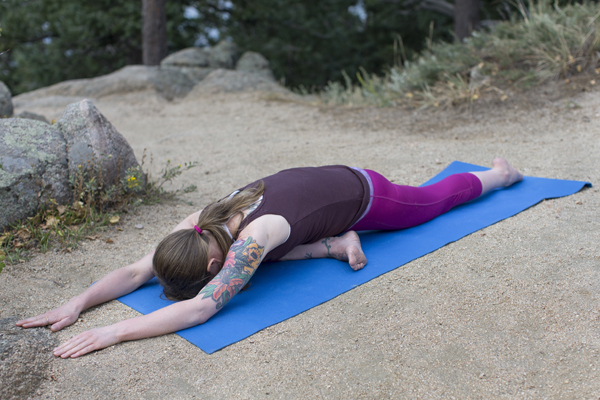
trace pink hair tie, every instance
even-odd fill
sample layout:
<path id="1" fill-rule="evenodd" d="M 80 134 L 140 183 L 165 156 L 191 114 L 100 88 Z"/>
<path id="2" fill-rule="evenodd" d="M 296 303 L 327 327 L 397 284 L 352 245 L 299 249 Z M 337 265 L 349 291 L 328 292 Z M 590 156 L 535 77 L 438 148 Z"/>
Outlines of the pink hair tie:
<path id="1" fill-rule="evenodd" d="M 195 225 L 194 224 L 194 229 L 200 234 L 202 234 L 203 230 L 202 232 L 202 229 Z"/>

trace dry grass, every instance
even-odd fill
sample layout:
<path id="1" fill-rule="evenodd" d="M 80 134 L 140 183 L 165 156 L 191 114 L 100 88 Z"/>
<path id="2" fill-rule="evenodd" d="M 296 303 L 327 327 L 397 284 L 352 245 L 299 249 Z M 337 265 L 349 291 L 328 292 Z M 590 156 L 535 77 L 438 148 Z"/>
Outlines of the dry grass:
<path id="1" fill-rule="evenodd" d="M 357 77 L 360 84 L 354 85 L 347 75 L 345 85 L 337 82 L 330 83 L 321 95 L 322 101 L 329 104 L 372 105 L 384 106 L 407 105 L 418 107 L 444 107 L 476 101 L 483 95 L 488 93 L 498 96 L 503 102 L 507 95 L 501 88 L 512 87 L 527 88 L 551 79 L 566 78 L 579 74 L 597 74 L 600 55 L 600 5 L 596 3 L 573 4 L 562 8 L 545 2 L 532 3 L 528 11 L 522 9 L 521 18 L 499 23 L 490 31 L 476 33 L 464 42 L 428 44 L 428 49 L 415 60 L 404 60 L 381 77 L 362 70 Z"/>

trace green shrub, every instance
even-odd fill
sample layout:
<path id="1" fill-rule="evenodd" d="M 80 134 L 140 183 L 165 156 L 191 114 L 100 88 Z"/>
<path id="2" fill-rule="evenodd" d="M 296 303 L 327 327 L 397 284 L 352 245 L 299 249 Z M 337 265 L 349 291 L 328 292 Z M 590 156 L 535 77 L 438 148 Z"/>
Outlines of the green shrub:
<path id="1" fill-rule="evenodd" d="M 121 213 L 126 213 L 142 204 L 151 204 L 175 197 L 180 191 L 187 193 L 196 190 L 195 185 L 173 191 L 163 190 L 163 185 L 174 180 L 184 172 L 198 165 L 198 161 L 173 165 L 169 159 L 156 180 L 143 171 L 146 154 L 144 150 L 141 166 L 128 169 L 123 177 L 113 185 L 106 186 L 102 184 L 104 172 L 99 163 L 91 162 L 87 169 L 80 166 L 78 174 L 69 178 L 73 193 L 73 200 L 71 204 L 61 205 L 52 200 L 45 204 L 41 204 L 36 215 L 14 224 L 6 231 L 0 234 L 0 273 L 6 263 L 13 264 L 27 258 L 33 250 L 44 252 L 54 245 L 60 247 L 67 252 L 76 247 L 79 241 L 85 239 L 94 240 L 102 238 L 98 232 L 119 222 Z"/>
<path id="2" fill-rule="evenodd" d="M 563 8 L 543 1 L 531 5 L 529 14 L 523 10 L 521 18 L 496 24 L 491 30 L 477 32 L 463 42 L 447 43 L 443 42 L 432 44 L 414 60 L 405 62 L 400 66 L 393 67 L 383 77 L 369 76 L 364 70 L 359 76 L 359 85 L 329 83 L 321 95 L 324 103 L 343 104 L 366 104 L 391 105 L 406 101 L 418 105 L 455 104 L 458 98 L 470 101 L 478 98 L 478 92 L 484 87 L 504 86 L 517 82 L 521 87 L 534 85 L 549 80 L 586 72 L 592 73 L 597 66 L 600 47 L 600 3 L 571 4 Z M 479 82 L 473 79 L 473 74 L 490 78 Z M 467 91 L 457 96 L 458 89 Z"/>

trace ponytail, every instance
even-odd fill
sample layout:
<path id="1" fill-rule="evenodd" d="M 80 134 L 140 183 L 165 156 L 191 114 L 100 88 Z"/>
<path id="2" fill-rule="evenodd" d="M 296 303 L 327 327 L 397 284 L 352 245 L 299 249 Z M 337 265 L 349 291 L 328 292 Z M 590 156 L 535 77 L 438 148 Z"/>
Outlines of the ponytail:
<path id="1" fill-rule="evenodd" d="M 227 197 L 209 205 L 201 212 L 196 225 L 201 230 L 200 234 L 195 228 L 179 230 L 170 234 L 161 241 L 156 250 L 153 259 L 153 270 L 163 288 L 164 296 L 172 300 L 185 300 L 195 297 L 213 277 L 207 270 L 209 259 L 209 241 L 212 236 L 225 258 L 233 241 L 223 226 L 236 214 L 241 213 L 259 199 L 264 192 L 264 183 L 260 180 L 255 187 L 249 187 L 234 195 Z M 235 232 L 236 237 L 239 232 Z"/>

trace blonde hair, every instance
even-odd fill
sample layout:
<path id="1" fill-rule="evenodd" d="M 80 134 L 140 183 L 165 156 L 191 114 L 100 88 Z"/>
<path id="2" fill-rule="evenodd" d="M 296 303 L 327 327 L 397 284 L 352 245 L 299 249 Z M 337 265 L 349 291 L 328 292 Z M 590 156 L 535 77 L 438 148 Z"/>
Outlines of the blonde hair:
<path id="1" fill-rule="evenodd" d="M 171 233 L 160 242 L 153 257 L 153 269 L 155 275 L 162 286 L 165 297 L 172 300 L 185 300 L 195 297 L 212 278 L 207 268 L 209 261 L 209 246 L 210 236 L 214 239 L 225 258 L 233 242 L 228 233 L 223 227 L 234 215 L 241 213 L 260 198 L 264 191 L 264 183 L 260 180 L 255 187 L 249 187 L 234 195 L 220 200 L 207 206 L 201 213 L 196 225 L 203 230 L 201 235 L 194 229 L 184 229 Z"/>

